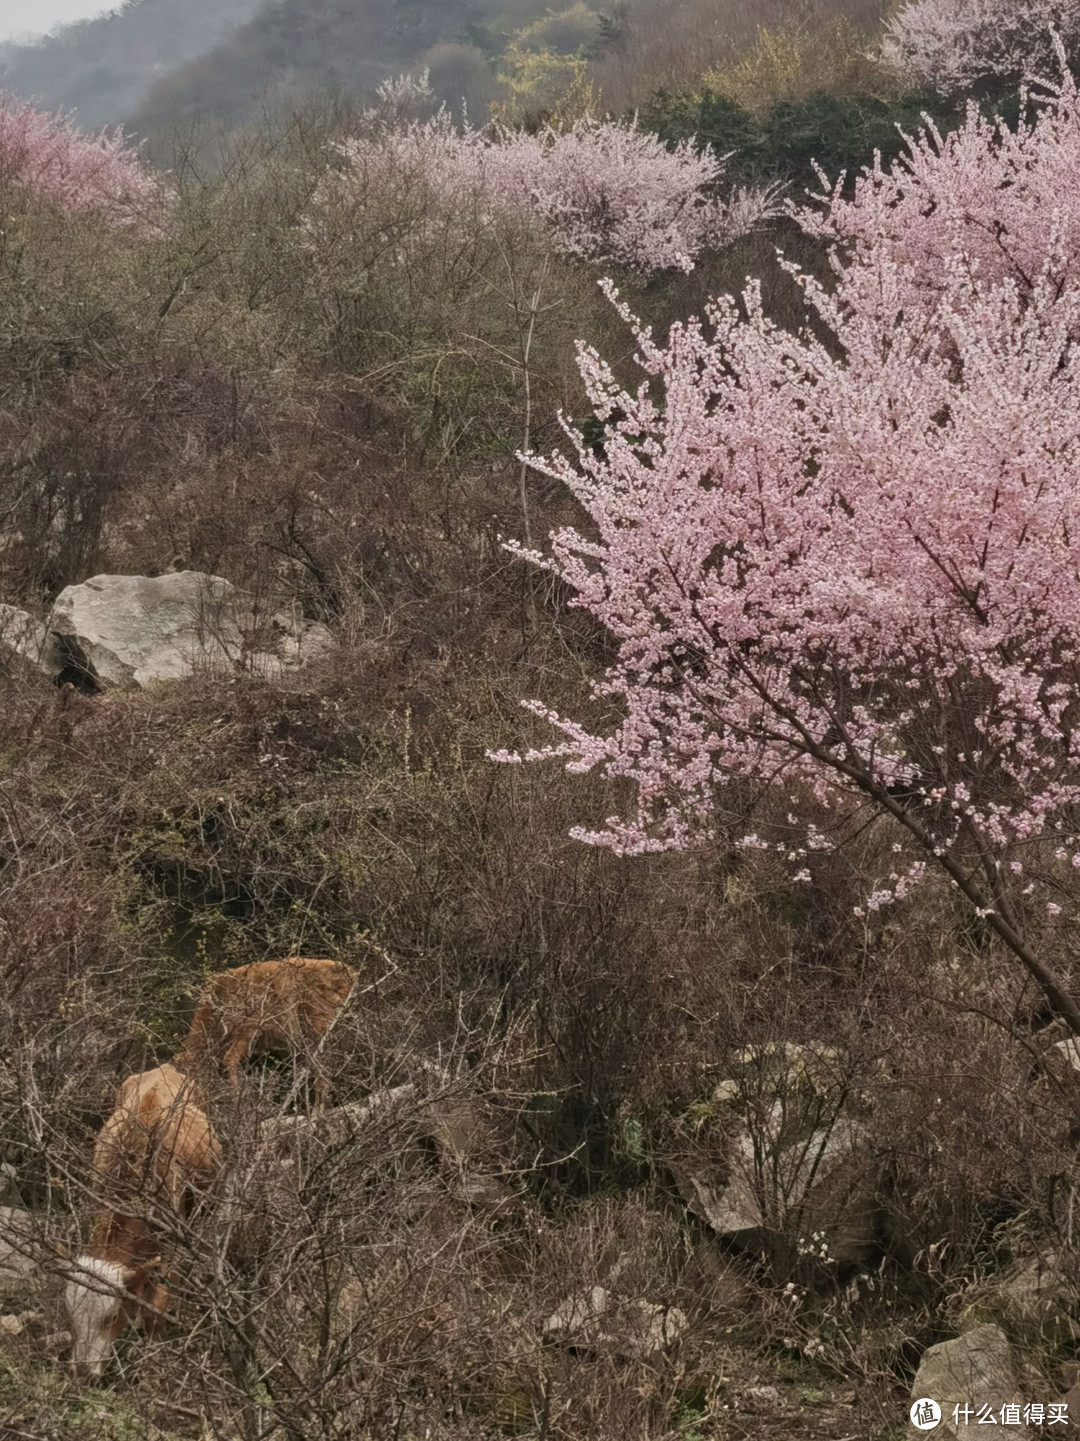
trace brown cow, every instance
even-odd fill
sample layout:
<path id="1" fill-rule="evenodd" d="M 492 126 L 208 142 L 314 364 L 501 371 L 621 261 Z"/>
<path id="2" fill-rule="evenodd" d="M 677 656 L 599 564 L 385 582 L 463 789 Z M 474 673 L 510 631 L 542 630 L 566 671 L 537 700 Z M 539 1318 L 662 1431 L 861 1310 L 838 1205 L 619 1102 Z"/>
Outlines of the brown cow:
<path id="1" fill-rule="evenodd" d="M 161 1262 L 159 1229 L 172 1219 L 183 1220 L 189 1213 L 193 1196 L 212 1181 L 220 1162 L 220 1147 L 189 1081 L 171 1065 L 166 1065 L 129 1077 L 122 1085 L 117 1108 L 102 1126 L 94 1151 L 92 1184 L 104 1207 L 94 1222 L 90 1252 L 78 1258 L 64 1295 L 71 1322 L 74 1365 L 94 1377 L 102 1375 L 114 1342 L 130 1319 L 149 1327 L 166 1312 L 168 1291 L 155 1277 Z"/>
<path id="2" fill-rule="evenodd" d="M 205 996 L 197 1008 L 185 1045 L 176 1058 L 179 1064 L 194 1067 L 209 1056 L 222 1068 L 231 1085 L 237 1085 L 240 1065 L 251 1055 L 278 1051 L 307 1053 L 315 1072 L 314 1098 L 317 1108 L 324 1104 L 330 1081 L 319 1063 L 318 1044 L 333 1025 L 356 983 L 355 973 L 346 965 L 332 960 L 292 957 L 281 960 L 256 962 L 219 973 L 211 978 Z"/>

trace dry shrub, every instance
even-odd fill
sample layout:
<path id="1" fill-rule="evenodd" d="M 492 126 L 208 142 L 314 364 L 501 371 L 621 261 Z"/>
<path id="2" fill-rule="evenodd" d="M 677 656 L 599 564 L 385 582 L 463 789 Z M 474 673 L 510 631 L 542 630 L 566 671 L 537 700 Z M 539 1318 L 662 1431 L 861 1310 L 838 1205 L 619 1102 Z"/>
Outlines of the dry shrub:
<path id="1" fill-rule="evenodd" d="M 529 225 L 494 226 L 440 208 L 399 176 L 337 204 L 314 206 L 313 193 L 345 116 L 298 115 L 290 129 L 234 143 L 219 172 L 204 180 L 179 156 L 183 185 L 172 231 L 137 250 L 116 239 L 104 250 L 91 223 L 20 213 L 0 241 L 0 306 L 11 362 L 0 385 L 0 477 L 6 492 L 0 516 L 0 583 L 7 601 L 50 600 L 59 588 L 120 560 L 155 573 L 198 551 L 226 550 L 207 521 L 190 520 L 212 543 L 172 531 L 148 545 L 140 540 L 170 507 L 195 509 L 194 496 L 219 515 L 258 470 L 289 474 L 276 515 L 282 544 L 324 610 L 338 579 L 302 555 L 309 516 L 362 549 L 384 549 L 364 524 L 371 495 L 346 498 L 358 463 L 420 491 L 410 509 L 431 530 L 471 529 L 470 503 L 452 484 L 465 469 L 484 510 L 501 527 L 512 496 L 520 518 L 515 450 L 525 442 L 543 447 L 555 436 L 558 408 L 582 409 L 573 345 L 579 332 L 613 325 L 590 268 L 558 260 Z M 350 588 L 373 596 L 371 566 Z M 296 493 L 299 476 L 318 467 L 317 484 Z M 383 436 L 377 459 L 362 443 Z"/>
<path id="2" fill-rule="evenodd" d="M 555 256 L 543 231 L 527 215 L 489 214 L 487 198 L 477 194 L 466 206 L 441 201 L 416 173 L 367 173 L 356 167 L 341 183 L 328 184 L 318 198 L 309 222 L 310 297 L 336 369 L 353 374 L 357 384 L 395 411 L 412 417 L 418 456 L 435 469 L 464 458 L 480 461 L 503 457 L 524 438 L 527 368 L 531 384 L 534 445 L 555 434 L 550 421 L 560 407 L 581 411 L 582 393 L 574 362 L 574 339 L 603 321 L 605 310 L 590 267 Z"/>
<path id="3" fill-rule="evenodd" d="M 0 443 L 8 503 L 0 528 L 0 584 L 10 601 L 52 600 L 65 585 L 77 583 L 109 566 L 115 525 L 129 507 L 147 517 L 162 473 L 178 464 L 194 467 L 227 453 L 239 464 L 259 446 L 262 416 L 257 398 L 235 379 L 209 367 L 197 375 L 185 366 L 179 374 L 154 374 L 141 364 L 120 377 L 87 368 L 48 387 L 30 410 L 0 418 Z M 159 573 L 163 559 L 160 545 L 149 573 Z"/>
<path id="4" fill-rule="evenodd" d="M 872 32 L 879 24 L 888 5 L 881 0 L 802 0 L 794 7 L 789 0 L 767 0 L 751 9 L 735 0 L 676 0 L 639 0 L 629 12 L 617 38 L 591 67 L 601 90 L 604 108 L 619 113 L 638 108 L 657 90 L 697 89 L 703 72 L 713 67 L 730 67 L 753 49 L 761 30 L 774 31 L 791 27 L 809 36 L 826 36 L 832 31 L 838 34 L 845 23 L 863 32 Z"/>
<path id="5" fill-rule="evenodd" d="M 1049 1183 L 1069 1168 L 1057 1141 L 1069 1116 L 1060 1094 L 1027 1074 L 1028 1053 L 1008 1031 L 1021 993 L 1005 963 L 961 926 L 947 898 L 927 889 L 864 922 L 852 910 L 896 859 L 880 822 L 812 861 L 813 886 L 796 886 L 771 857 L 728 850 L 627 860 L 569 842 L 568 824 L 612 809 L 603 784 L 486 762 L 485 748 L 524 740 L 514 701 L 557 673 L 572 686 L 568 653 L 533 645 L 512 669 L 491 648 L 469 654 L 469 624 L 447 637 L 447 657 L 408 655 L 408 614 L 390 632 L 286 682 L 203 678 L 145 693 L 85 699 L 67 729 L 47 685 L 16 666 L 4 687 L 12 743 L 3 756 L 4 833 L 21 839 L 0 876 L 9 1004 L 0 1009 L 0 1041 L 17 1089 L 3 1105 L 3 1143 L 60 1230 L 87 1211 L 85 1158 L 117 1080 L 178 1043 L 203 969 L 285 953 L 337 955 L 358 967 L 363 992 L 332 1047 L 337 1105 L 444 1070 L 452 1093 L 480 1097 L 499 1141 L 482 1169 L 517 1198 L 504 1216 L 466 1202 L 432 1151 L 390 1126 L 309 1156 L 281 1193 L 246 1190 L 251 1205 L 178 1235 L 184 1259 L 179 1330 L 163 1342 L 139 1346 L 138 1407 L 184 1406 L 197 1373 L 212 1434 L 225 1436 L 267 1404 L 289 1435 L 392 1434 L 395 1425 L 463 1435 L 548 1423 L 550 1436 L 665 1435 L 684 1400 L 728 1370 L 729 1328 L 796 1349 L 863 1378 L 871 1398 L 933 1333 L 930 1307 L 1008 1258 L 998 1227 L 1023 1215 L 1030 1232 L 1049 1233 Z M 772 1043 L 808 1045 L 828 1061 L 832 1077 L 815 1112 L 797 1085 L 782 1095 L 795 1130 L 828 1123 L 838 1086 L 864 1126 L 882 1220 L 879 1255 L 894 1304 L 886 1319 L 873 1299 L 840 1310 L 848 1273 L 799 1261 L 806 1226 L 792 1215 L 777 1232 L 789 1250 L 742 1250 L 740 1268 L 767 1254 L 776 1287 L 733 1314 L 731 1274 L 706 1226 L 689 1216 L 668 1168 L 678 1152 L 719 1183 L 729 1164 L 727 1138 L 777 1092 L 772 1071 L 740 1068 L 739 1051 Z M 650 1362 L 569 1353 L 541 1339 L 545 1319 L 571 1294 L 597 1284 L 619 1300 L 680 1307 L 690 1324 L 677 1352 Z M 289 1068 L 248 1073 L 239 1103 L 223 1093 L 213 1103 L 234 1175 L 251 1165 L 255 1123 L 286 1103 Z M 734 796 L 732 824 L 780 834 L 784 817 L 768 797 Z M 743 1111 L 709 1101 L 717 1081 L 743 1076 Z M 341 1290 L 355 1282 L 348 1340 L 330 1333 Z M 813 1289 L 795 1317 L 778 1298 L 789 1274 Z"/>
<path id="6" fill-rule="evenodd" d="M 752 115 L 765 116 L 778 101 L 803 99 L 818 92 L 838 96 L 853 94 L 893 98 L 896 93 L 896 80 L 870 56 L 871 36 L 857 29 L 845 15 L 827 24 L 784 25 L 776 28 L 760 27 L 754 44 L 736 60 L 710 68 L 702 75 L 702 84 L 739 105 Z"/>

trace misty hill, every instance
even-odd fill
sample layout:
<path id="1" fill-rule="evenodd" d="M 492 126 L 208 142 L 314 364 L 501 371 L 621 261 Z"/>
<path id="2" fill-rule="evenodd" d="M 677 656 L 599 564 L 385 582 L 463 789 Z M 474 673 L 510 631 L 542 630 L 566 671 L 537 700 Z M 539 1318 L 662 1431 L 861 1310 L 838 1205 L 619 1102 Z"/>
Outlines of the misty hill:
<path id="1" fill-rule="evenodd" d="M 156 83 L 131 121 L 141 135 L 159 133 L 168 125 L 196 117 L 235 122 L 266 106 L 271 107 L 315 91 L 331 90 L 349 97 L 369 95 L 379 81 L 408 69 L 430 68 L 432 89 L 451 105 L 466 100 L 470 114 L 483 115 L 494 92 L 497 63 L 511 38 L 532 22 L 557 22 L 543 42 L 555 52 L 570 53 L 599 33 L 598 7 L 580 1 L 554 14 L 545 0 L 272 0 L 218 46 Z"/>
<path id="2" fill-rule="evenodd" d="M 219 44 L 226 36 L 255 12 L 260 0 L 130 0 L 116 11 L 103 17 L 71 23 L 32 43 L 0 46 L 0 85 L 49 109 L 77 109 L 82 126 L 93 129 L 118 120 L 137 109 L 145 93 L 159 77 Z"/>
<path id="3" fill-rule="evenodd" d="M 541 45 L 563 54 L 576 50 L 599 32 L 598 4 L 575 0 L 564 10 L 539 0 L 261 0 L 129 0 L 116 14 L 63 27 L 36 43 L 0 47 L 0 85 L 49 108 L 76 108 L 85 128 L 125 120 L 141 135 L 152 135 L 195 118 L 236 122 L 259 110 L 316 91 L 331 90 L 349 96 L 367 96 L 382 79 L 406 69 L 430 66 L 434 91 L 455 105 L 464 98 L 472 114 L 483 114 L 495 89 L 495 68 L 510 39 L 524 27 L 539 21 L 545 29 Z"/>

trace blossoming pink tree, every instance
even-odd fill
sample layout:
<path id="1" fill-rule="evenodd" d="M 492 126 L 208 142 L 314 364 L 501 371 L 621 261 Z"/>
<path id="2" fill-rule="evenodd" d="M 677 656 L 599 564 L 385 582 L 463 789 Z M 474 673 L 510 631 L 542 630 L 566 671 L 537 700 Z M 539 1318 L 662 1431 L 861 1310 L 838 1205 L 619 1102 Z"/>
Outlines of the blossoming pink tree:
<path id="1" fill-rule="evenodd" d="M 1014 131 L 999 121 L 988 120 L 972 105 L 963 126 L 943 138 L 931 124 L 924 133 L 908 140 L 909 152 L 888 171 L 877 162 L 857 180 L 849 196 L 843 194 L 843 177 L 830 193 L 827 183 L 817 206 L 796 212 L 801 225 L 810 233 L 839 244 L 843 252 L 864 260 L 881 247 L 909 268 L 912 294 L 940 292 L 948 268 L 961 266 L 972 281 L 997 282 L 1008 277 L 1026 291 L 1042 276 L 1055 284 L 1074 283 L 1080 274 L 1080 95 L 1059 44 L 1057 62 L 1062 79 L 1045 97 L 1034 101 Z"/>
<path id="2" fill-rule="evenodd" d="M 1051 59 L 1051 33 L 1056 29 L 1072 52 L 1080 43 L 1080 3 L 1076 0 L 908 0 L 887 23 L 881 49 L 882 58 L 901 72 L 909 82 L 946 96 L 961 95 L 985 79 L 1017 83 L 1033 70 L 1040 73 Z"/>
<path id="3" fill-rule="evenodd" d="M 583 348 L 580 362 L 594 408 L 609 428 L 601 454 L 576 437 L 576 453 L 537 464 L 577 496 L 589 524 L 557 531 L 548 554 L 528 557 L 560 576 L 611 635 L 616 655 L 595 689 L 623 718 L 604 735 L 535 705 L 564 739 L 524 758 L 562 758 L 572 772 L 597 768 L 634 788 L 634 806 L 577 838 L 628 853 L 686 847 L 715 831 L 727 785 L 749 778 L 784 797 L 789 831 L 779 844 L 799 881 L 811 880 L 814 852 L 834 844 L 827 819 L 867 806 L 895 829 L 896 865 L 864 903 L 872 910 L 902 896 L 936 867 L 1011 950 L 1078 1035 L 1080 1004 L 1047 955 L 1046 940 L 1080 902 L 1080 553 L 1080 289 L 1075 268 L 1042 265 L 1022 283 L 1008 270 L 992 278 L 945 254 L 936 286 L 912 305 L 912 271 L 889 211 L 874 244 L 868 206 L 863 237 L 830 289 L 801 278 L 819 329 L 792 336 L 766 319 L 757 289 L 712 304 L 705 321 L 675 325 L 664 344 L 635 326 L 642 384 L 627 390 L 598 355 Z M 944 177 L 965 150 L 923 159 L 945 190 L 971 184 L 973 212 L 994 214 L 973 173 Z M 1077 174 L 1061 206 L 1075 204 Z M 745 835 L 743 845 L 777 844 Z"/>
<path id="4" fill-rule="evenodd" d="M 657 138 L 626 123 L 583 121 L 564 134 L 458 128 L 444 112 L 430 121 L 376 128 L 339 146 L 345 165 L 319 198 L 365 190 L 379 176 L 410 176 L 449 205 L 479 198 L 494 211 L 504 206 L 538 216 L 560 250 L 589 259 L 603 259 L 646 271 L 673 268 L 689 270 L 705 246 L 719 245 L 754 227 L 775 211 L 772 193 L 740 191 L 723 202 L 710 192 L 723 174 L 723 162 L 707 151 L 698 154 L 688 142 L 668 151 Z"/>
<path id="5" fill-rule="evenodd" d="M 117 226 L 143 225 L 158 216 L 165 194 L 159 181 L 142 166 L 137 151 L 128 145 L 121 134 L 90 137 L 79 132 L 69 118 L 45 114 L 13 97 L 0 92 L 0 185 L 10 185 L 70 213 L 92 213 Z"/>

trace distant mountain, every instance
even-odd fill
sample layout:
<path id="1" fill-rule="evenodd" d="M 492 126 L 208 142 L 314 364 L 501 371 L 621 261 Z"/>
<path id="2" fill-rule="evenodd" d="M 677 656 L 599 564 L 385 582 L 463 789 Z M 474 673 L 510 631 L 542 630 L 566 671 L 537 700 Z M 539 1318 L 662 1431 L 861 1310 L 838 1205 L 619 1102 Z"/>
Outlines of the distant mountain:
<path id="1" fill-rule="evenodd" d="M 154 85 L 131 119 L 138 134 L 160 134 L 168 125 L 198 118 L 234 122 L 309 92 L 331 90 L 348 97 L 369 96 L 379 81 L 407 70 L 430 67 L 433 90 L 453 106 L 465 98 L 470 114 L 483 116 L 495 86 L 494 68 L 511 34 L 554 9 L 549 0 L 267 0 L 248 22 L 213 49 L 177 69 Z"/>
<path id="2" fill-rule="evenodd" d="M 214 48 L 255 13 L 261 0 L 128 0 L 117 12 L 95 19 L 72 23 L 33 43 L 0 46 L 0 88 L 8 89 L 49 109 L 76 109 L 83 128 L 94 129 L 135 112 L 154 83 L 186 62 Z"/>
<path id="3" fill-rule="evenodd" d="M 412 69 L 430 68 L 433 91 L 454 107 L 464 102 L 471 117 L 484 117 L 495 90 L 498 62 L 512 38 L 539 20 L 546 29 L 539 48 L 572 49 L 591 31 L 587 19 L 603 7 L 598 0 L 442 0 L 128 0 L 116 14 L 70 25 L 33 44 L 0 46 L 0 86 L 51 108 L 75 108 L 86 129 L 120 121 L 141 137 L 161 138 L 166 154 L 170 132 L 196 121 L 236 123 L 313 92 L 334 92 L 345 99 L 369 98 L 379 81 Z M 611 0 L 616 11 L 625 0 Z"/>

